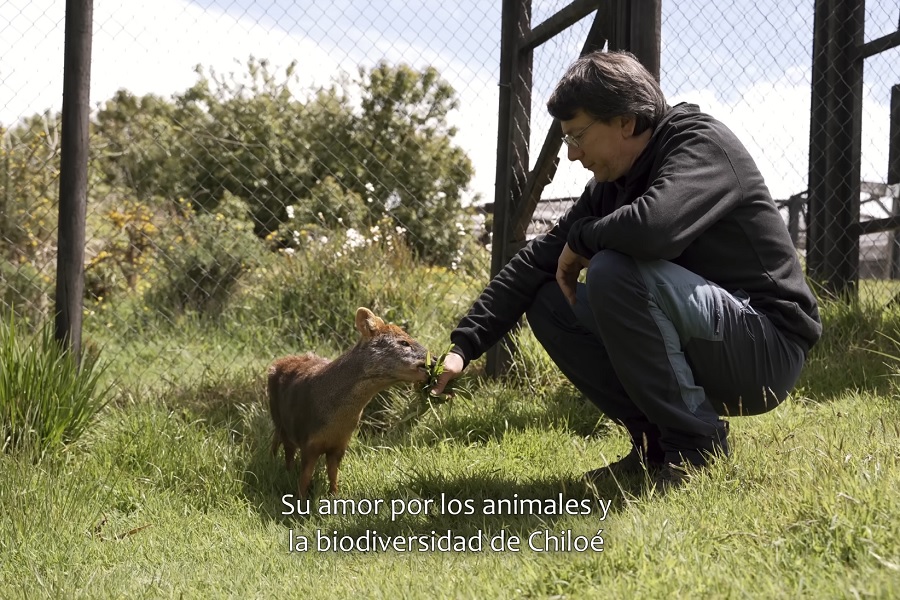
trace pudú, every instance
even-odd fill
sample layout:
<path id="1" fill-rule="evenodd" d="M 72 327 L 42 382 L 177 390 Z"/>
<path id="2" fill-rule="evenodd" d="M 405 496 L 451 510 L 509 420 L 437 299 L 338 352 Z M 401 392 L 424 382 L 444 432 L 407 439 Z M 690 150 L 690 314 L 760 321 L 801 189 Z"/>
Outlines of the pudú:
<path id="1" fill-rule="evenodd" d="M 287 469 L 292 470 L 296 451 L 300 450 L 300 474 L 298 490 L 301 497 L 305 497 L 319 456 L 325 454 L 331 494 L 338 490 L 337 475 L 341 461 L 364 408 L 378 392 L 400 382 L 425 382 L 428 378 L 425 348 L 396 325 L 387 324 L 368 309 L 362 307 L 357 310 L 355 323 L 361 337 L 355 346 L 333 361 L 310 353 L 279 358 L 268 369 L 268 392 L 270 413 L 274 426 L 272 454 L 276 456 L 279 446 L 283 446 Z"/>

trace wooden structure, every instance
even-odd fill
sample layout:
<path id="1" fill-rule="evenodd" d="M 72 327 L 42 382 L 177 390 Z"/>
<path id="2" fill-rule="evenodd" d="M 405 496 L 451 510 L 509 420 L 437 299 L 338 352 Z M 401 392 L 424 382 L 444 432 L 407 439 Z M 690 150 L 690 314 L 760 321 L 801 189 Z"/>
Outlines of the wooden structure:
<path id="1" fill-rule="evenodd" d="M 890 108 L 889 145 L 888 171 L 886 181 L 887 185 L 895 185 L 900 184 L 900 84 L 893 86 L 891 91 Z M 891 251 L 890 274 L 892 279 L 900 279 L 900 234 L 897 230 L 893 230 L 891 236 Z M 893 198 L 892 215 L 900 218 L 900 197 Z"/>
<path id="2" fill-rule="evenodd" d="M 865 59 L 900 45 L 900 30 L 874 40 L 864 43 L 865 0 L 815 0 L 810 143 L 807 254 L 808 275 L 835 296 L 851 297 L 856 294 L 859 275 L 859 239 L 861 235 L 900 229 L 900 214 L 878 219 L 859 222 L 863 72 Z M 896 157 L 896 136 L 892 137 L 892 149 Z"/>
<path id="3" fill-rule="evenodd" d="M 80 357 L 81 343 L 84 278 L 84 254 L 86 217 L 87 171 L 89 149 L 90 79 L 92 43 L 93 0 L 66 0 L 62 121 L 61 126 L 61 142 L 57 270 L 55 334 L 56 339 L 70 348 L 78 361 Z"/>
<path id="4" fill-rule="evenodd" d="M 595 16 L 582 48 L 582 54 L 606 47 L 611 50 L 623 49 L 631 51 L 659 79 L 660 66 L 661 0 L 575 0 L 536 27 L 531 28 L 531 0 L 502 0 L 499 118 L 492 249 L 491 276 L 496 275 L 518 250 L 524 246 L 527 229 L 542 192 L 556 172 L 562 133 L 560 124 L 554 120 L 547 133 L 533 170 L 528 171 L 532 91 L 533 49 L 595 11 Z M 488 373 L 495 376 L 506 372 L 510 355 L 509 338 L 488 351 Z"/>

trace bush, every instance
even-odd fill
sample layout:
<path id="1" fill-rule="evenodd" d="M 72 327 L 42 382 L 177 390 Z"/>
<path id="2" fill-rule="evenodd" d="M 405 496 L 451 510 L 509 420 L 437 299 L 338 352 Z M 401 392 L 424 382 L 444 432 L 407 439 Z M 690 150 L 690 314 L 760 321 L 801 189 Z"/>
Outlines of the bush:
<path id="1" fill-rule="evenodd" d="M 104 370 L 99 363 L 99 352 L 85 352 L 79 369 L 75 356 L 54 340 L 52 321 L 46 321 L 31 335 L 18 329 L 16 317 L 10 314 L 0 319 L 0 447 L 7 451 L 25 449 L 41 451 L 77 440 L 106 403 L 110 390 L 98 384 Z"/>
<path id="2" fill-rule="evenodd" d="M 298 229 L 289 246 L 273 257 L 265 267 L 255 271 L 235 305 L 245 309 L 250 318 L 270 324 L 296 347 L 313 350 L 317 347 L 345 349 L 357 338 L 352 318 L 358 306 L 367 306 L 385 320 L 402 326 L 427 345 L 444 346 L 449 332 L 483 285 L 482 279 L 444 268 L 424 265 L 416 260 L 406 240 L 406 232 L 385 220 L 362 232 L 352 229 L 332 231 L 321 228 Z"/>
<path id="3" fill-rule="evenodd" d="M 189 204 L 185 209 L 185 216 L 172 224 L 166 231 L 160 254 L 160 265 L 162 269 L 155 286 L 147 295 L 148 305 L 168 316 L 192 312 L 215 316 L 219 315 L 234 292 L 242 274 L 258 262 L 265 251 L 263 243 L 254 235 L 252 222 L 248 218 L 248 207 L 243 200 L 226 193 L 223 200 L 214 212 L 194 212 Z"/>
<path id="4" fill-rule="evenodd" d="M 85 267 L 85 297 L 100 301 L 128 292 L 141 289 L 147 285 L 146 276 L 151 272 L 161 225 L 171 223 L 171 215 L 161 211 L 155 212 L 147 205 L 132 199 L 118 199 L 113 196 L 106 196 L 107 207 L 100 217 L 100 222 L 92 234 L 93 239 L 102 240 L 102 244 L 90 250 L 97 250 L 89 259 Z"/>
<path id="5" fill-rule="evenodd" d="M 18 317 L 25 319 L 31 322 L 37 322 L 49 316 L 51 312 L 52 292 L 51 279 L 28 261 L 17 264 L 0 257 L 0 305 L 14 311 Z"/>

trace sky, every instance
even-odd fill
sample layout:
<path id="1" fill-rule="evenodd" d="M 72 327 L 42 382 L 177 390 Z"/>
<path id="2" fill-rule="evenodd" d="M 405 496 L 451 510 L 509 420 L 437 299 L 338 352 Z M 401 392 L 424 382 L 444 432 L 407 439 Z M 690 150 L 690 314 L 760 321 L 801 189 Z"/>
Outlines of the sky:
<path id="1" fill-rule="evenodd" d="M 456 140 L 474 162 L 476 173 L 466 197 L 493 200 L 494 188 L 498 95 L 500 1 L 385 0 L 313 2 L 309 0 L 156 0 L 152 3 L 95 0 L 91 100 L 96 107 L 118 89 L 166 95 L 182 91 L 196 81 L 194 65 L 201 64 L 221 72 L 240 71 L 251 54 L 281 68 L 296 59 L 301 86 L 329 84 L 340 72 L 355 73 L 359 65 L 370 66 L 381 60 L 436 67 L 457 92 L 461 107 L 449 117 L 459 131 Z M 775 198 L 785 198 L 806 188 L 808 151 L 813 0 L 738 0 L 726 3 L 703 0 L 663 0 L 661 83 L 669 102 L 692 101 L 730 126 L 753 154 Z M 57 0 L 4 0 L 0 5 L 0 123 L 7 125 L 36 112 L 61 109 L 64 20 L 64 2 Z M 865 61 L 862 174 L 865 180 L 883 181 L 886 175 L 889 86 L 900 83 L 900 49 Z M 535 50 L 532 161 L 537 155 L 550 122 L 544 106 L 554 83 L 579 52 L 592 16 Z M 867 0 L 866 40 L 895 31 L 900 18 L 897 0 Z M 555 180 L 545 191 L 544 198 L 578 195 L 590 176 L 585 170 L 568 162 L 563 153 Z M 568 0 L 532 0 L 534 26 L 564 6 Z"/>

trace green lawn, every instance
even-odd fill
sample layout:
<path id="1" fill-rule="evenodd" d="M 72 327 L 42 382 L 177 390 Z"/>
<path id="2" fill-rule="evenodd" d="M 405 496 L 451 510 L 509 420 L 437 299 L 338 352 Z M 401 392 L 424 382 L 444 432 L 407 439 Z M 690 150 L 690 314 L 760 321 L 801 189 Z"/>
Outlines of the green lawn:
<path id="1" fill-rule="evenodd" d="M 521 367 L 509 382 L 466 381 L 470 393 L 399 424 L 403 404 L 421 402 L 412 390 L 391 394 L 388 426 L 367 425 L 354 440 L 342 466 L 338 506 L 320 494 L 328 482 L 319 470 L 308 516 L 285 516 L 282 496 L 293 493 L 297 478 L 268 454 L 270 427 L 264 405 L 263 357 L 236 353 L 227 368 L 180 384 L 171 373 L 168 387 L 124 388 L 79 443 L 36 461 L 21 455 L 0 453 L 0 597 L 296 597 L 331 598 L 684 597 L 900 597 L 900 410 L 892 377 L 893 361 L 871 352 L 893 348 L 876 330 L 896 331 L 896 319 L 833 309 L 827 313 L 829 329 L 794 397 L 769 415 L 732 420 L 732 456 L 666 496 L 650 490 L 642 480 L 627 480 L 590 489 L 579 476 L 626 451 L 626 439 L 557 375 L 526 332 L 522 337 Z M 361 539 L 394 546 L 395 550 L 347 551 L 318 549 L 322 537 L 339 544 Z M 585 550 L 537 551 L 560 540 L 595 546 Z M 172 357 L 172 374 L 181 371 L 186 354 Z M 326 505 L 340 513 L 355 509 L 369 514 L 322 514 Z M 457 549 L 430 550 L 451 538 Z M 290 539 L 308 548 L 291 551 Z"/>

